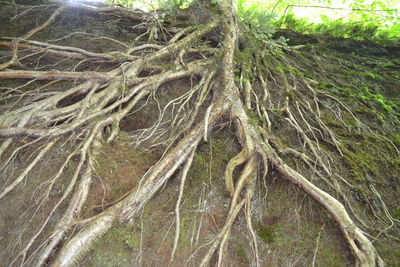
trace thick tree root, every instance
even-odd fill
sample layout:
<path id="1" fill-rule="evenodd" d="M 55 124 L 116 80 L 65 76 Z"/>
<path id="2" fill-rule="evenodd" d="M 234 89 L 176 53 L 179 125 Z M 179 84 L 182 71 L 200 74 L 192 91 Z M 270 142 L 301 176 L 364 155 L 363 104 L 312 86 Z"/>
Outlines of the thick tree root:
<path id="1" fill-rule="evenodd" d="M 195 150 L 202 137 L 202 132 L 204 125 L 200 124 L 193 129 L 190 134 L 183 139 L 143 177 L 143 183 L 139 184 L 137 189 L 132 192 L 123 200 L 115 204 L 110 208 L 97 216 L 86 226 L 75 235 L 60 252 L 60 256 L 56 259 L 57 266 L 72 266 L 83 257 L 97 240 L 109 230 L 117 219 L 124 222 L 131 222 L 135 214 L 144 207 L 146 203 L 166 182 L 175 172 L 179 166 L 189 159 Z M 211 122 L 215 122 L 219 115 L 217 112 L 211 117 Z"/>

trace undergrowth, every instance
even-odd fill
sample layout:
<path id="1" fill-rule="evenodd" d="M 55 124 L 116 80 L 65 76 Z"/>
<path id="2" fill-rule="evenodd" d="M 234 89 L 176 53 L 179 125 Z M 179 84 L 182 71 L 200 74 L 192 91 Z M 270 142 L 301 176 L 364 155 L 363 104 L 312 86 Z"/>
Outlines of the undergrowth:
<path id="1" fill-rule="evenodd" d="M 343 18 L 332 21 L 329 17 L 321 15 L 322 22 L 315 24 L 310 22 L 305 18 L 296 18 L 294 14 L 289 14 L 284 16 L 283 16 L 274 22 L 275 26 L 278 28 L 290 30 L 304 34 L 308 34 L 327 35 L 339 38 L 341 37 L 345 38 L 349 38 L 357 40 L 367 40 L 375 42 L 385 46 L 394 46 L 399 45 L 400 39 L 400 24 L 396 23 L 384 29 L 382 27 L 379 23 L 372 21 L 365 20 L 361 21 L 345 21 Z"/>

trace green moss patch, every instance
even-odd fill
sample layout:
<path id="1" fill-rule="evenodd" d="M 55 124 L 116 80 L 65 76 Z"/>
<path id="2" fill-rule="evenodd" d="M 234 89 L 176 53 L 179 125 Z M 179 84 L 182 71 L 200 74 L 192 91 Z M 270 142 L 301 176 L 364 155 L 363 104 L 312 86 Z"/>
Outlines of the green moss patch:
<path id="1" fill-rule="evenodd" d="M 276 236 L 276 231 L 277 231 L 276 227 L 260 226 L 257 232 L 259 237 L 265 242 L 267 243 L 271 243 L 275 240 Z"/>
<path id="2" fill-rule="evenodd" d="M 135 257 L 132 257 L 137 253 L 140 248 L 140 234 L 132 229 L 125 227 L 127 226 L 118 225 L 107 232 L 97 243 L 95 248 L 91 255 L 89 255 L 89 262 L 88 266 L 129 266 L 129 264 L 135 263 Z"/>

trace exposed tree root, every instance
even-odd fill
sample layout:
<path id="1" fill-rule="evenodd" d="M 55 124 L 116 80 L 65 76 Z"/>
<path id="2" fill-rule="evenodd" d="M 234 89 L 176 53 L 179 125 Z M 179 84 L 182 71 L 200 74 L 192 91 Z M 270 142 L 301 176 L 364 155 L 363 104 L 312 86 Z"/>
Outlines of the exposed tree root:
<path id="1" fill-rule="evenodd" d="M 1 95 L 6 103 L 0 109 L 8 112 L 0 115 L 0 126 L 2 169 L 7 170 L 23 150 L 39 145 L 30 161 L 18 176 L 0 189 L 0 202 L 8 198 L 37 167 L 47 154 L 66 144 L 71 147 L 60 166 L 36 191 L 42 193 L 38 206 L 51 205 L 40 225 L 27 240 L 21 243 L 10 264 L 24 266 L 74 266 L 80 262 L 102 236 L 118 223 L 131 224 L 137 220 L 139 213 L 144 207 L 175 174 L 181 179 L 175 207 L 175 231 L 170 258 L 174 262 L 180 238 L 181 220 L 180 213 L 186 181 L 199 145 L 207 141 L 218 123 L 226 124 L 233 122 L 236 138 L 242 149 L 225 166 L 224 179 L 226 190 L 231 198 L 224 224 L 212 240 L 198 247 L 200 233 L 205 215 L 201 215 L 197 230 L 194 223 L 191 244 L 195 246 L 193 255 L 204 249 L 205 255 L 200 266 L 208 266 L 217 252 L 217 266 L 224 266 L 230 236 L 236 219 L 243 212 L 253 254 L 252 262 L 256 266 L 261 266 L 259 241 L 252 220 L 252 202 L 258 184 L 265 184 L 270 170 L 276 171 L 286 180 L 296 185 L 328 211 L 340 229 L 352 252 L 357 266 L 383 266 L 383 262 L 365 233 L 355 224 L 342 203 L 327 191 L 336 191 L 345 201 L 349 200 L 340 185 L 351 187 L 351 183 L 341 176 L 331 153 L 326 152 L 320 144 L 331 145 L 340 156 L 344 155 L 340 145 L 340 139 L 322 118 L 322 110 L 331 112 L 342 122 L 341 111 L 354 119 L 360 131 L 370 131 L 343 102 L 331 95 L 318 91 L 309 80 L 284 71 L 274 72 L 260 53 L 248 53 L 249 58 L 239 64 L 236 59 L 239 30 L 233 9 L 234 1 L 221 1 L 217 7 L 227 19 L 222 20 L 212 16 L 205 25 L 180 28 L 160 21 L 157 14 L 130 11 L 121 7 L 100 7 L 71 3 L 59 6 L 45 22 L 19 38 L 7 38 L 8 42 L 0 42 L 0 47 L 12 49 L 7 61 L 0 65 L 0 80 L 30 80 L 19 87 L 9 88 Z M 96 160 L 102 148 L 102 143 L 112 144 L 121 133 L 122 120 L 149 106 L 151 101 L 158 111 L 158 118 L 148 127 L 130 133 L 132 143 L 146 148 L 163 147 L 162 156 L 125 195 L 90 217 L 83 217 L 82 213 L 95 179 Z M 96 38 L 114 43 L 125 50 L 103 53 L 96 53 L 80 48 L 30 40 L 37 32 L 45 30 L 64 11 L 71 7 L 102 14 L 110 14 L 138 23 L 131 28 L 138 32 L 133 46 L 108 37 Z M 50 68 L 16 69 L 32 61 L 40 65 L 37 55 L 62 57 L 73 65 L 73 70 L 57 69 L 55 63 Z M 191 80 L 184 92 L 163 102 L 159 98 L 159 89 L 171 82 L 184 79 Z M 297 136 L 293 146 L 283 146 L 274 130 L 277 114 L 282 117 L 281 122 Z M 379 192 L 371 184 L 371 190 L 384 211 L 386 227 L 377 233 L 376 238 L 400 222 L 391 216 Z M 52 204 L 49 196 L 61 178 L 66 175 L 68 166 L 74 166 L 74 171 L 60 197 Z M 221 28 L 223 33 L 219 40 L 222 45 L 210 46 L 206 40 L 208 35 L 218 35 Z M 287 158 L 297 158 L 311 171 L 302 173 L 303 169 L 294 167 Z M 319 93 L 335 102 L 338 113 L 318 98 Z M 311 181 L 314 176 L 326 183 L 328 189 L 324 190 Z M 323 226 L 318 234 L 312 265 L 315 263 Z M 351 213 L 364 227 L 368 227 L 348 202 Z M 282 60 L 290 65 L 283 54 L 271 56 L 271 62 Z M 94 65 L 82 71 L 76 71 L 80 65 L 89 62 Z M 241 67 L 240 83 L 235 78 L 236 67 Z M 57 87 L 56 81 L 69 81 L 67 87 Z M 56 213 L 62 213 L 61 219 L 54 219 Z M 59 40 L 72 38 L 73 33 Z M 297 100 L 293 100 L 292 94 L 299 95 Z M 43 86 L 41 80 L 51 80 Z M 107 62 L 107 69 L 101 66 Z"/>
<path id="2" fill-rule="evenodd" d="M 376 264 L 383 267 L 383 263 L 371 243 L 365 236 L 361 230 L 355 226 L 341 203 L 331 196 L 311 183 L 305 178 L 297 172 L 285 164 L 276 156 L 275 159 L 271 158 L 271 161 L 275 161 L 275 166 L 282 175 L 289 180 L 303 189 L 308 194 L 327 209 L 332 216 L 339 225 L 357 260 L 357 265 L 362 266 L 375 266 Z"/>
<path id="3" fill-rule="evenodd" d="M 174 243 L 171 255 L 171 261 L 173 261 L 177 247 L 179 241 L 180 229 L 180 207 L 183 193 L 184 187 L 188 172 L 189 172 L 194 155 L 194 152 L 192 152 L 184 166 L 184 168 L 182 172 L 181 181 L 179 192 L 179 194 L 175 209 L 176 221 L 176 227 L 175 234 Z"/>

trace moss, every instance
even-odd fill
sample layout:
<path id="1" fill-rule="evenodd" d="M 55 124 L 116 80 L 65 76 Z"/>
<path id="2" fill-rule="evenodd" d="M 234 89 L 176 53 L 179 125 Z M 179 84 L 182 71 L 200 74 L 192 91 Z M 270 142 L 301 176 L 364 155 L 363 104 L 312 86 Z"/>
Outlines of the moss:
<path id="1" fill-rule="evenodd" d="M 350 78 L 351 76 L 362 77 L 374 80 L 379 79 L 380 77 L 379 75 L 370 71 L 359 71 L 351 70 L 347 72 L 347 76 Z"/>
<path id="2" fill-rule="evenodd" d="M 110 194 L 112 197 L 115 196 L 121 196 L 126 193 L 127 190 L 125 185 L 119 183 L 115 183 L 115 185 L 114 183 L 110 190 Z"/>
<path id="3" fill-rule="evenodd" d="M 387 266 L 391 267 L 395 267 L 400 266 L 400 248 L 397 243 L 393 243 L 395 242 L 388 240 L 390 241 L 382 242 L 383 241 L 374 242 L 374 245 L 380 255 L 384 261 Z"/>
<path id="4" fill-rule="evenodd" d="M 139 249 L 140 247 L 140 238 L 137 234 L 126 227 L 120 226 L 118 226 L 113 228 L 109 231 L 108 232 L 105 237 L 108 243 L 114 241 L 122 243 L 128 248 L 131 249 Z"/>
<path id="5" fill-rule="evenodd" d="M 129 90 L 129 88 L 125 86 L 123 87 L 118 88 L 118 90 L 120 93 L 124 93 Z"/>
<path id="6" fill-rule="evenodd" d="M 400 134 L 396 133 L 392 133 L 392 136 L 394 140 L 394 142 L 396 146 L 400 146 Z"/>
<path id="7" fill-rule="evenodd" d="M 355 112 L 359 114 L 362 114 L 373 117 L 377 117 L 377 113 L 376 110 L 368 108 L 364 106 L 365 107 L 359 107 L 355 109 Z"/>
<path id="8" fill-rule="evenodd" d="M 102 143 L 101 152 L 97 157 L 96 155 L 95 173 L 101 178 L 107 189 L 107 198 L 112 201 L 118 199 L 135 186 L 138 180 L 152 165 L 154 163 L 158 160 L 159 155 L 158 150 L 145 151 L 130 144 L 129 137 L 124 135 L 122 131 L 115 143 L 111 144 L 104 142 Z M 104 189 L 100 186 L 99 192 L 104 193 Z M 94 196 L 100 202 L 101 198 Z M 93 203 L 97 205 L 101 203 Z M 103 155 L 109 155 L 106 157 Z"/>
<path id="9" fill-rule="evenodd" d="M 336 267 L 346 266 L 346 265 L 342 257 L 340 257 L 336 254 L 334 253 L 330 250 L 326 248 L 321 248 L 323 249 L 318 250 L 317 254 L 317 258 L 321 259 L 321 266 L 325 266 Z"/>
<path id="10" fill-rule="evenodd" d="M 249 264 L 249 260 L 247 255 L 246 252 L 245 248 L 241 247 L 239 247 L 236 251 L 236 255 L 240 264 L 248 265 Z"/>
<path id="11" fill-rule="evenodd" d="M 313 79 L 317 76 L 313 73 L 311 72 L 305 72 L 303 73 L 304 77 L 311 79 Z"/>
<path id="12" fill-rule="evenodd" d="M 293 90 L 285 90 L 285 94 L 284 92 L 285 97 L 288 97 L 290 101 L 292 101 L 296 99 L 297 96 L 298 98 L 298 94 L 297 91 Z"/>
<path id="13" fill-rule="evenodd" d="M 123 262 L 128 264 L 128 261 L 132 260 L 132 251 L 138 251 L 140 247 L 140 233 L 139 233 L 125 226 L 119 225 L 110 230 L 98 241 L 94 250 L 89 266 L 121 266 L 122 261 Z"/>
<path id="14" fill-rule="evenodd" d="M 202 145 L 196 153 L 194 158 L 192 167 L 189 173 L 190 177 L 194 177 L 190 180 L 191 186 L 198 186 L 202 185 L 209 180 L 214 180 L 215 178 L 223 176 L 224 170 L 226 166 L 229 161 L 237 152 L 237 151 L 227 149 L 227 147 L 232 147 L 232 140 L 223 138 L 211 138 L 209 144 Z"/>
<path id="15" fill-rule="evenodd" d="M 320 82 L 317 84 L 317 88 L 328 91 L 336 90 L 336 86 L 332 83 L 328 82 Z"/>
<path id="16" fill-rule="evenodd" d="M 400 220 L 400 209 L 396 209 L 392 211 L 392 216 L 396 219 Z"/>
<path id="17" fill-rule="evenodd" d="M 341 121 L 337 120 L 337 116 L 330 112 L 322 110 L 322 119 L 336 134 L 340 142 L 340 148 L 344 154 L 343 160 L 347 169 L 346 172 L 354 179 L 353 182 L 358 181 L 362 181 L 367 183 L 374 182 L 388 184 L 388 177 L 394 177 L 400 170 L 397 159 L 397 153 L 389 140 L 378 135 L 365 134 L 361 132 L 353 130 L 358 127 L 352 117 L 345 113 L 341 114 Z M 350 93 L 361 101 L 359 102 L 353 101 L 350 106 L 353 111 L 360 118 L 364 118 L 368 121 L 370 126 L 375 120 L 375 125 L 383 125 L 388 123 L 386 116 L 390 116 L 394 111 L 390 102 L 381 94 L 371 92 L 371 88 L 362 85 L 358 90 L 357 96 L 354 92 Z M 338 95 L 341 91 L 333 83 L 319 83 L 319 87 L 332 92 L 335 90 Z M 397 138 L 391 133 L 393 142 L 398 146 L 400 143 L 400 138 Z M 379 130 L 383 136 L 389 136 L 382 127 Z M 345 98 L 347 101 L 351 98 Z"/>
<path id="18" fill-rule="evenodd" d="M 352 177 L 359 181 L 363 181 L 379 183 L 388 183 L 387 176 L 396 176 L 396 173 L 400 173 L 400 161 L 396 155 L 398 155 L 390 141 L 381 137 L 373 135 L 365 135 L 342 130 L 340 131 L 336 129 L 335 132 L 340 134 L 341 138 L 341 143 L 340 148 L 344 154 L 343 158 L 347 166 Z M 386 179 L 378 178 L 380 177 L 384 177 Z"/>
<path id="19" fill-rule="evenodd" d="M 381 108 L 385 110 L 385 111 L 392 112 L 393 110 L 393 108 L 389 105 L 388 104 L 384 97 L 380 94 L 376 94 L 372 96 L 374 100 L 380 104 Z"/>
<path id="20" fill-rule="evenodd" d="M 248 115 L 248 122 L 252 125 L 256 126 L 260 124 L 261 122 L 261 121 L 258 115 L 255 111 L 251 110 L 246 110 L 246 114 Z"/>
<path id="21" fill-rule="evenodd" d="M 336 133 L 345 136 L 349 135 L 348 128 L 356 127 L 357 125 L 356 121 L 354 119 L 350 114 L 346 113 L 341 114 L 340 119 L 341 120 L 339 120 L 337 115 L 333 113 L 326 110 L 321 110 L 321 118 L 326 125 L 333 127 Z M 357 132 L 349 134 L 353 136 L 357 134 Z"/>
<path id="22" fill-rule="evenodd" d="M 157 67 L 162 69 L 167 70 L 171 69 L 175 67 L 175 64 L 171 63 L 167 63 L 169 64 L 158 64 Z"/>
<path id="23" fill-rule="evenodd" d="M 367 177 L 367 173 L 368 174 L 378 175 L 378 168 L 377 164 L 374 159 L 370 154 L 366 153 L 360 152 L 348 143 L 348 148 L 341 147 L 342 152 L 345 154 L 344 159 L 349 167 L 352 175 L 358 180 L 363 180 Z M 358 152 L 352 152 L 350 149 L 357 151 Z"/>
<path id="24" fill-rule="evenodd" d="M 361 73 L 362 76 L 372 79 L 377 79 L 380 77 L 376 74 L 371 72 L 365 72 Z"/>
<path id="25" fill-rule="evenodd" d="M 324 119 L 324 123 L 328 126 L 336 128 L 341 128 L 343 127 L 342 123 L 333 116 L 329 117 L 325 117 Z"/>
<path id="26" fill-rule="evenodd" d="M 283 72 L 286 71 L 286 72 L 295 74 L 300 75 L 303 73 L 298 69 L 292 66 L 278 66 L 272 69 L 275 70 L 279 72 Z"/>
<path id="27" fill-rule="evenodd" d="M 258 235 L 264 242 L 269 243 L 273 243 L 276 238 L 276 233 L 277 231 L 276 226 L 260 226 L 257 231 Z"/>
<path id="28" fill-rule="evenodd" d="M 377 116 L 379 119 L 380 117 L 383 123 L 385 117 L 384 113 L 388 113 L 391 114 L 396 109 L 397 105 L 396 101 L 391 101 L 387 99 L 380 93 L 376 93 L 377 89 L 375 88 L 370 88 L 366 86 L 361 86 L 361 87 L 350 85 L 352 86 L 342 87 L 329 82 L 319 82 L 317 86 L 320 89 L 345 98 L 352 101 L 357 100 L 364 104 L 372 111 L 376 110 Z"/>

